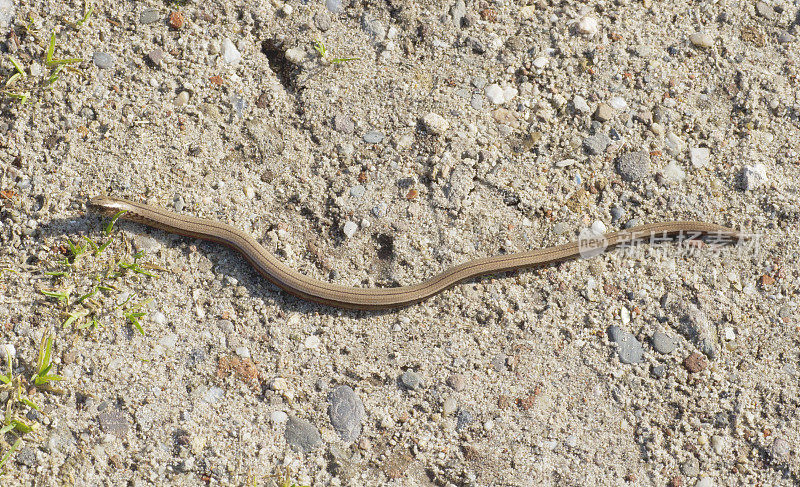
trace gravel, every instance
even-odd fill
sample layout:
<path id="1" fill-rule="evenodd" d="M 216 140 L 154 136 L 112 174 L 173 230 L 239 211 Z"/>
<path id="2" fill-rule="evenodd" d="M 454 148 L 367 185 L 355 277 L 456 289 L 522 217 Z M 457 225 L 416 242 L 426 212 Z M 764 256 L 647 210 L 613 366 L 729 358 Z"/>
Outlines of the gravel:
<path id="1" fill-rule="evenodd" d="M 662 354 L 670 354 L 677 348 L 677 344 L 674 339 L 667 334 L 656 330 L 652 337 L 652 344 L 654 349 L 658 352 Z"/>
<path id="2" fill-rule="evenodd" d="M 412 390 L 417 390 L 423 388 L 423 380 L 422 376 L 411 370 L 406 370 L 400 377 L 400 381 L 405 388 Z"/>
<path id="3" fill-rule="evenodd" d="M 358 395 L 349 386 L 343 385 L 337 387 L 329 394 L 328 399 L 330 403 L 328 411 L 331 423 L 334 428 L 342 440 L 346 442 L 355 442 L 361 434 L 362 428 L 362 423 L 365 413 L 363 405 Z"/>
<path id="4" fill-rule="evenodd" d="M 634 182 L 643 180 L 650 176 L 650 154 L 646 151 L 636 151 L 623 154 L 618 157 L 616 167 L 617 171 L 624 180 Z"/>
<path id="5" fill-rule="evenodd" d="M 285 432 L 285 438 L 288 445 L 297 450 L 306 453 L 310 453 L 320 446 L 322 441 L 319 431 L 312 423 L 306 420 L 292 416 L 286 421 Z"/>
<path id="6" fill-rule="evenodd" d="M 644 350 L 640 342 L 636 339 L 634 335 L 624 330 L 617 326 L 610 326 L 607 331 L 609 337 L 611 341 L 617 343 L 617 350 L 620 361 L 625 364 L 634 364 L 644 362 L 643 354 Z"/>
<path id="7" fill-rule="evenodd" d="M 103 69 L 109 69 L 113 67 L 117 59 L 114 56 L 104 52 L 99 51 L 95 51 L 93 55 L 93 62 L 98 68 Z"/>

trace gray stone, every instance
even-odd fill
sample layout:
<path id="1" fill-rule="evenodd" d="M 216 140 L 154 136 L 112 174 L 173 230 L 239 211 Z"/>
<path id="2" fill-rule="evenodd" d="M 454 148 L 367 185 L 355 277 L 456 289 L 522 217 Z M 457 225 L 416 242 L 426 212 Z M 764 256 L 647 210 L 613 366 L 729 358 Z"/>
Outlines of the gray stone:
<path id="1" fill-rule="evenodd" d="M 104 52 L 99 51 L 95 51 L 93 55 L 93 62 L 98 68 L 103 69 L 108 69 L 113 67 L 115 63 L 116 59 L 114 56 Z"/>
<path id="2" fill-rule="evenodd" d="M 608 146 L 611 142 L 611 140 L 606 134 L 597 134 L 595 135 L 589 136 L 583 139 L 582 144 L 583 147 L 586 152 L 591 155 L 599 155 L 603 154 Z"/>
<path id="3" fill-rule="evenodd" d="M 763 1 L 756 2 L 756 13 L 760 16 L 766 19 L 771 20 L 775 20 L 777 16 L 775 10 L 770 5 Z"/>
<path id="4" fill-rule="evenodd" d="M 652 337 L 652 344 L 654 349 L 660 353 L 665 354 L 670 354 L 676 349 L 677 345 L 674 339 L 665 333 L 660 331 L 656 331 Z"/>
<path id="5" fill-rule="evenodd" d="M 409 389 L 414 390 L 420 389 L 423 385 L 423 380 L 421 376 L 415 372 L 409 369 L 407 370 L 401 375 L 400 380 L 403 386 Z"/>
<path id="6" fill-rule="evenodd" d="M 608 328 L 608 334 L 610 339 L 618 345 L 618 354 L 621 362 L 627 364 L 641 363 L 643 360 L 643 348 L 640 342 L 636 339 L 634 335 L 624 330 L 617 326 L 612 326 Z"/>
<path id="7" fill-rule="evenodd" d="M 309 453 L 316 449 L 321 443 L 321 437 L 319 432 L 315 426 L 308 421 L 298 418 L 292 416 L 286 421 L 285 438 L 288 444 L 297 451 L 301 451 L 305 453 Z"/>
<path id="8" fill-rule="evenodd" d="M 357 198 L 361 198 L 364 195 L 365 191 L 365 187 L 362 185 L 357 185 L 353 187 L 352 187 L 349 192 L 351 197 Z"/>
<path id="9" fill-rule="evenodd" d="M 337 387 L 329 394 L 328 399 L 330 403 L 328 412 L 332 425 L 344 442 L 353 442 L 360 436 L 362 429 L 362 422 L 365 415 L 364 407 L 360 398 L 353 389 L 346 385 L 342 385 Z"/>
<path id="10" fill-rule="evenodd" d="M 741 176 L 743 189 L 747 191 L 756 189 L 761 186 L 766 184 L 767 182 L 766 166 L 760 163 L 752 166 L 745 166 Z"/>
<path id="11" fill-rule="evenodd" d="M 364 134 L 363 139 L 366 143 L 377 144 L 381 142 L 385 137 L 383 133 L 376 131 L 369 131 Z"/>
<path id="12" fill-rule="evenodd" d="M 456 419 L 456 430 L 460 431 L 474 421 L 474 416 L 472 412 L 462 407 L 458 411 Z"/>
<path id="13" fill-rule="evenodd" d="M 110 409 L 99 414 L 98 418 L 100 426 L 103 432 L 113 434 L 119 437 L 123 436 L 128 432 L 129 424 L 126 415 L 120 411 L 115 409 Z"/>
<path id="14" fill-rule="evenodd" d="M 467 12 L 466 6 L 464 0 L 457 0 L 455 4 L 450 8 L 450 14 L 453 20 L 453 23 L 456 28 L 461 28 L 463 20 Z"/>
<path id="15" fill-rule="evenodd" d="M 457 391 L 462 391 L 466 386 L 466 381 L 464 375 L 458 373 L 454 373 L 447 378 L 446 383 L 452 388 Z"/>
<path id="16" fill-rule="evenodd" d="M 386 29 L 383 23 L 379 20 L 375 18 L 372 14 L 365 12 L 362 17 L 362 27 L 366 33 L 370 35 L 375 42 L 383 41 L 386 36 Z"/>
<path id="17" fill-rule="evenodd" d="M 16 462 L 21 465 L 24 465 L 30 467 L 36 467 L 37 463 L 36 453 L 33 447 L 27 446 L 20 449 L 20 450 L 16 457 Z"/>
<path id="18" fill-rule="evenodd" d="M 772 458 L 777 461 L 782 461 L 788 459 L 790 452 L 790 447 L 789 442 L 782 438 L 778 437 L 773 440 L 773 441 L 769 449 L 769 452 Z"/>
<path id="19" fill-rule="evenodd" d="M 334 118 L 334 129 L 339 132 L 347 134 L 351 134 L 354 132 L 355 128 L 353 120 L 350 117 L 343 114 L 337 114 Z"/>
<path id="20" fill-rule="evenodd" d="M 317 28 L 321 31 L 326 31 L 330 29 L 332 23 L 330 14 L 326 11 L 322 10 L 316 13 L 314 17 L 314 22 Z"/>
<path id="21" fill-rule="evenodd" d="M 149 52 L 147 56 L 149 60 L 152 64 L 157 65 L 157 66 L 161 64 L 165 56 L 164 51 L 159 48 L 156 48 Z"/>
<path id="22" fill-rule="evenodd" d="M 650 175 L 650 154 L 646 151 L 635 151 L 626 153 L 619 156 L 617 162 L 617 171 L 625 181 L 640 181 L 646 178 Z"/>
<path id="23" fill-rule="evenodd" d="M 667 368 L 663 365 L 659 364 L 660 365 L 653 366 L 651 370 L 651 373 L 653 377 L 657 379 L 661 379 L 664 375 Z"/>
<path id="24" fill-rule="evenodd" d="M 146 9 L 141 12 L 139 18 L 139 24 L 151 24 L 163 19 L 162 14 L 158 10 L 154 9 Z"/>

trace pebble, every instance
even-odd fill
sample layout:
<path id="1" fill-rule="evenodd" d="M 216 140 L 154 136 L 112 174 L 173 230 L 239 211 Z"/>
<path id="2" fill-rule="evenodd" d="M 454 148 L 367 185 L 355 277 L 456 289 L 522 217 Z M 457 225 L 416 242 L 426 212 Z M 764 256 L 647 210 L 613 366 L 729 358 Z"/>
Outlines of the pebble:
<path id="1" fill-rule="evenodd" d="M 35 467 L 37 463 L 36 453 L 33 447 L 26 446 L 21 449 L 17 454 L 15 459 L 18 464 L 23 465 L 30 467 Z"/>
<path id="2" fill-rule="evenodd" d="M 691 456 L 681 464 L 680 469 L 683 474 L 688 477 L 696 477 L 699 473 L 699 462 L 697 458 L 693 456 Z"/>
<path id="3" fill-rule="evenodd" d="M 769 20 L 776 20 L 776 13 L 772 6 L 763 1 L 758 1 L 755 6 L 757 14 L 762 17 Z"/>
<path id="4" fill-rule="evenodd" d="M 227 37 L 223 39 L 221 51 L 223 60 L 226 64 L 230 65 L 235 66 L 239 64 L 242 58 L 241 54 L 238 49 L 231 40 L 231 39 Z"/>
<path id="5" fill-rule="evenodd" d="M 696 352 L 694 352 L 684 359 L 683 366 L 691 373 L 699 373 L 707 367 L 707 360 L 705 356 Z"/>
<path id="6" fill-rule="evenodd" d="M 590 107 L 587 102 L 585 98 L 577 94 L 573 99 L 573 105 L 575 109 L 581 112 L 586 113 L 590 112 Z"/>
<path id="7" fill-rule="evenodd" d="M 209 404 L 215 404 L 224 397 L 224 390 L 219 387 L 210 387 L 203 396 L 202 400 Z"/>
<path id="8" fill-rule="evenodd" d="M 533 5 L 527 5 L 529 6 L 524 6 L 520 8 L 519 13 L 520 17 L 525 20 L 536 20 L 536 7 Z"/>
<path id="9" fill-rule="evenodd" d="M 93 55 L 93 62 L 98 68 L 103 69 L 108 69 L 113 67 L 115 63 L 116 59 L 114 56 L 104 52 L 99 51 L 95 51 Z"/>
<path id="10" fill-rule="evenodd" d="M 341 12 L 342 10 L 342 1 L 340 0 L 326 0 L 325 3 L 327 9 L 332 13 L 337 14 Z"/>
<path id="11" fill-rule="evenodd" d="M 273 423 L 276 424 L 280 424 L 286 422 L 288 419 L 288 415 L 284 411 L 276 410 L 270 414 L 270 418 Z"/>
<path id="12" fill-rule="evenodd" d="M 316 13 L 314 17 L 314 24 L 319 30 L 324 32 L 330 29 L 332 24 L 331 16 L 328 12 L 321 10 Z"/>
<path id="13" fill-rule="evenodd" d="M 769 452 L 771 456 L 774 460 L 781 461 L 788 459 L 790 452 L 790 447 L 789 442 L 782 438 L 778 437 L 773 440 L 773 441 L 769 448 Z"/>
<path id="14" fill-rule="evenodd" d="M 9 357 L 13 360 L 16 356 L 16 349 L 13 344 L 9 343 L 5 343 L 0 349 L 0 353 L 2 353 L 2 356 L 0 356 L 0 363 L 8 357 Z"/>
<path id="15" fill-rule="evenodd" d="M 376 131 L 367 131 L 363 136 L 364 142 L 371 144 L 377 144 L 383 141 L 384 137 L 385 137 L 383 133 Z"/>
<path id="16" fill-rule="evenodd" d="M 474 413 L 463 407 L 458 410 L 456 421 L 456 430 L 459 431 L 467 426 L 474 421 Z"/>
<path id="17" fill-rule="evenodd" d="M 615 325 L 607 328 L 607 333 L 611 341 L 617 343 L 620 360 L 624 363 L 639 363 L 643 361 L 643 348 L 640 342 L 636 339 L 634 335 Z"/>
<path id="18" fill-rule="evenodd" d="M 343 231 L 344 235 L 348 238 L 352 238 L 354 236 L 358 229 L 358 225 L 354 222 L 353 222 L 349 220 L 344 223 L 343 227 Z"/>
<path id="19" fill-rule="evenodd" d="M 365 12 L 362 16 L 362 27 L 366 33 L 370 35 L 376 43 L 384 40 L 386 36 L 386 29 L 383 23 L 379 20 L 375 18 L 372 14 Z"/>
<path id="20" fill-rule="evenodd" d="M 582 146 L 587 153 L 591 155 L 600 155 L 604 153 L 611 142 L 611 140 L 606 134 L 596 134 L 584 138 L 582 142 Z"/>
<path id="21" fill-rule="evenodd" d="M 151 24 L 160 21 L 162 18 L 162 14 L 158 10 L 154 9 L 145 9 L 140 13 L 139 20 L 139 24 Z"/>
<path id="22" fill-rule="evenodd" d="M 442 411 L 443 415 L 448 416 L 454 414 L 457 409 L 457 404 L 456 400 L 452 397 L 447 397 L 443 403 L 442 407 Z"/>
<path id="23" fill-rule="evenodd" d="M 484 93 L 487 99 L 492 103 L 496 105 L 502 105 L 505 101 L 504 94 L 503 90 L 497 83 L 486 86 Z"/>
<path id="24" fill-rule="evenodd" d="M 449 129 L 449 122 L 437 113 L 431 112 L 423 116 L 422 122 L 428 132 L 435 135 L 441 135 Z"/>
<path id="25" fill-rule="evenodd" d="M 676 161 L 672 160 L 667 165 L 662 172 L 662 174 L 665 180 L 671 182 L 678 182 L 682 181 L 686 178 L 686 174 L 684 170 L 680 167 Z"/>
<path id="26" fill-rule="evenodd" d="M 103 432 L 115 435 L 121 437 L 127 433 L 129 426 L 126 415 L 117 409 L 109 409 L 99 414 L 98 419 L 100 426 Z"/>
<path id="27" fill-rule="evenodd" d="M 591 16 L 584 16 L 579 20 L 578 25 L 578 32 L 583 35 L 590 38 L 596 35 L 599 31 L 599 23 L 597 19 Z"/>
<path id="28" fill-rule="evenodd" d="M 609 101 L 609 106 L 615 110 L 620 111 L 625 110 L 628 106 L 627 102 L 622 96 L 612 97 Z"/>
<path id="29" fill-rule="evenodd" d="M 705 33 L 701 32 L 695 32 L 689 36 L 689 40 L 694 46 L 702 48 L 707 48 L 713 46 L 713 38 L 709 35 Z"/>
<path id="30" fill-rule="evenodd" d="M 319 348 L 322 343 L 320 338 L 316 335 L 309 335 L 304 341 L 304 348 L 311 350 L 315 350 Z"/>
<path id="31" fill-rule="evenodd" d="M 151 63 L 157 66 L 161 64 L 165 56 L 164 51 L 159 48 L 156 48 L 149 52 L 147 56 Z"/>
<path id="32" fill-rule="evenodd" d="M 354 132 L 355 128 L 352 118 L 343 114 L 338 114 L 334 116 L 334 129 L 339 132 L 347 134 L 351 134 Z"/>
<path id="33" fill-rule="evenodd" d="M 692 166 L 696 168 L 701 168 L 705 167 L 709 164 L 710 158 L 710 149 L 703 147 L 694 147 L 690 149 L 690 158 Z"/>
<path id="34" fill-rule="evenodd" d="M 673 132 L 667 134 L 665 142 L 667 149 L 674 154 L 679 154 L 683 152 L 685 147 L 685 143 L 678 135 Z"/>
<path id="35" fill-rule="evenodd" d="M 362 185 L 357 185 L 353 187 L 352 187 L 349 192 L 350 196 L 354 198 L 360 198 L 364 195 L 366 190 L 364 186 Z"/>
<path id="36" fill-rule="evenodd" d="M 660 364 L 652 367 L 651 372 L 652 376 L 657 379 L 661 379 L 664 375 L 666 371 L 666 367 L 664 365 Z"/>
<path id="37" fill-rule="evenodd" d="M 742 173 L 742 181 L 743 187 L 746 191 L 753 190 L 767 183 L 766 166 L 760 163 L 752 166 L 745 166 Z"/>
<path id="38" fill-rule="evenodd" d="M 328 396 L 330 404 L 328 411 L 330 419 L 332 425 L 343 441 L 348 442 L 353 442 L 361 435 L 362 427 L 362 423 L 365 413 L 361 399 L 352 388 L 346 385 L 342 385 L 335 388 Z"/>
<path id="39" fill-rule="evenodd" d="M 652 337 L 652 342 L 653 348 L 657 351 L 662 354 L 670 354 L 676 349 L 677 345 L 676 341 L 666 333 L 660 331 L 656 331 Z"/>
<path id="40" fill-rule="evenodd" d="M 423 385 L 423 380 L 421 376 L 412 370 L 408 369 L 401 375 L 400 380 L 403 386 L 407 388 L 412 390 L 416 390 L 420 389 Z"/>
<path id="41" fill-rule="evenodd" d="M 384 203 L 380 203 L 378 204 L 372 208 L 371 212 L 373 216 L 377 218 L 381 218 L 385 215 L 386 211 L 386 206 Z"/>
<path id="42" fill-rule="evenodd" d="M 634 335 L 624 330 L 617 326 L 610 326 L 607 332 L 610 339 L 618 345 L 618 354 L 621 362 L 627 364 L 641 363 L 643 360 L 643 348 L 640 342 L 636 339 Z"/>
<path id="43" fill-rule="evenodd" d="M 466 380 L 464 374 L 454 373 L 449 376 L 446 380 L 447 385 L 454 389 L 456 391 L 461 391 L 465 389 L 466 385 Z"/>
<path id="44" fill-rule="evenodd" d="M 606 122 L 612 119 L 614 115 L 614 109 L 609 105 L 605 103 L 599 103 L 593 115 L 593 118 L 601 122 Z"/>
<path id="45" fill-rule="evenodd" d="M 235 348 L 235 354 L 244 359 L 249 359 L 251 356 L 251 354 L 248 347 L 244 346 L 240 346 Z"/>
<path id="46" fill-rule="evenodd" d="M 714 482 L 712 481 L 714 480 L 709 477 L 703 477 L 696 483 L 694 487 L 714 487 Z"/>
<path id="47" fill-rule="evenodd" d="M 463 20 L 467 13 L 467 9 L 464 0 L 459 0 L 450 8 L 450 14 L 453 20 L 453 24 L 457 29 L 462 27 Z"/>
<path id="48" fill-rule="evenodd" d="M 289 49 L 285 52 L 285 56 L 286 60 L 293 64 L 298 65 L 302 64 L 306 59 L 306 52 L 303 48 L 298 46 L 294 48 Z"/>
<path id="49" fill-rule="evenodd" d="M 186 91 L 181 91 L 176 97 L 174 101 L 174 105 L 177 106 L 182 106 L 187 104 L 189 100 L 189 93 Z"/>
<path id="50" fill-rule="evenodd" d="M 305 453 L 309 453 L 316 449 L 321 444 L 321 437 L 319 432 L 313 424 L 306 420 L 290 416 L 286 423 L 285 438 L 288 444 L 294 449 Z"/>
<path id="51" fill-rule="evenodd" d="M 617 171 L 624 180 L 629 181 L 640 181 L 646 178 L 650 175 L 650 154 L 646 151 L 635 151 L 626 153 L 619 156 L 617 160 Z"/>

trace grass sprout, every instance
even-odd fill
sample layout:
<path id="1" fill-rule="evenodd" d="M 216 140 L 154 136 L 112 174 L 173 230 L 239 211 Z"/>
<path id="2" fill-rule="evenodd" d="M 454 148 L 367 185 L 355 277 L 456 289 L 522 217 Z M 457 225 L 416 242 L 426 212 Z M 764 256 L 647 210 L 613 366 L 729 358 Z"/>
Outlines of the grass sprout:
<path id="1" fill-rule="evenodd" d="M 320 58 L 329 64 L 335 65 L 350 61 L 360 60 L 356 57 L 334 58 L 328 58 L 328 50 L 324 43 L 320 40 L 316 40 L 313 44 L 314 48 L 320 56 Z"/>

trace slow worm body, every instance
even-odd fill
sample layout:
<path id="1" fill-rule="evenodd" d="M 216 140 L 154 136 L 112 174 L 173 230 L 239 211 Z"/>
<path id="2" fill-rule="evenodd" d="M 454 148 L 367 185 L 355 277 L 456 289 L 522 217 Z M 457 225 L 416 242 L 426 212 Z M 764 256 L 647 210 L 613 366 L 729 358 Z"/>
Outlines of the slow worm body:
<path id="1" fill-rule="evenodd" d="M 308 277 L 286 266 L 248 234 L 229 225 L 211 220 L 179 214 L 154 206 L 106 196 L 97 196 L 88 201 L 89 210 L 109 216 L 125 211 L 120 218 L 139 223 L 171 233 L 207 240 L 228 246 L 242 254 L 261 275 L 285 291 L 299 298 L 339 308 L 372 310 L 404 307 L 427 299 L 463 281 L 481 276 L 546 265 L 580 257 L 587 251 L 586 243 L 576 242 L 524 252 L 475 259 L 450 268 L 418 284 L 388 288 L 362 288 L 342 286 Z M 692 221 L 675 221 L 641 225 L 622 231 L 598 236 L 601 251 L 624 245 L 678 237 L 689 239 L 713 236 L 721 242 L 737 242 L 741 237 L 740 233 L 730 228 L 714 224 Z"/>

